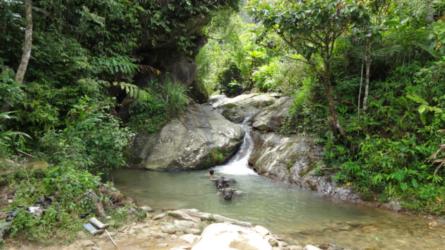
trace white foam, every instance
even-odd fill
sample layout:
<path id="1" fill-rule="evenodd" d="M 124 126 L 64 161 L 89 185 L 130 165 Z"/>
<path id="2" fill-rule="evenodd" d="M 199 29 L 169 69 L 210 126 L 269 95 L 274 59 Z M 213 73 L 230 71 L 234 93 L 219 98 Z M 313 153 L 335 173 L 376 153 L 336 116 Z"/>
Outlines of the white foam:
<path id="1" fill-rule="evenodd" d="M 257 175 L 248 165 L 248 160 L 253 150 L 253 142 L 250 133 L 250 128 L 248 124 L 249 119 L 246 119 L 243 123 L 243 127 L 245 131 L 244 139 L 239 151 L 237 153 L 227 164 L 220 166 L 215 167 L 215 172 L 230 175 Z"/>

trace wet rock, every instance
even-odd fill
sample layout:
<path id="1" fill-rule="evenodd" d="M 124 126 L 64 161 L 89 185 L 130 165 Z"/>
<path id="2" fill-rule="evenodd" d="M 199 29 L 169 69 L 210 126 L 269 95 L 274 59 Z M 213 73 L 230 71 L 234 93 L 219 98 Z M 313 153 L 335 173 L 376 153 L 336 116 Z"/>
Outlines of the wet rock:
<path id="1" fill-rule="evenodd" d="M 200 218 L 198 219 L 208 221 L 212 219 L 213 215 L 209 213 L 201 212 L 196 209 L 185 209 L 181 211 L 183 211 L 189 215 L 193 217 Z"/>
<path id="2" fill-rule="evenodd" d="M 232 224 L 247 227 L 251 227 L 252 225 L 251 223 L 237 220 L 216 214 L 212 216 L 213 221 L 220 223 L 228 222 Z"/>
<path id="3" fill-rule="evenodd" d="M 186 112 L 178 118 L 171 121 L 166 125 L 162 129 L 159 133 L 152 135 L 147 135 L 141 134 L 137 135 L 133 143 L 131 151 L 133 165 L 153 170 L 190 169 L 200 169 L 221 164 L 227 160 L 235 153 L 242 141 L 244 132 L 240 125 L 235 124 L 227 120 L 210 106 L 194 104 L 189 106 Z"/>
<path id="4" fill-rule="evenodd" d="M 189 214 L 188 214 L 186 210 L 175 210 L 173 211 L 169 211 L 168 214 L 169 216 L 182 220 L 193 221 L 198 223 L 202 220 L 198 217 L 194 217 Z"/>
<path id="5" fill-rule="evenodd" d="M 272 250 L 272 246 L 257 232 L 251 228 L 225 223 L 216 223 L 210 225 L 206 227 L 201 236 L 199 241 L 192 247 L 192 250 L 224 250 L 228 249 L 239 250 Z"/>
<path id="6" fill-rule="evenodd" d="M 264 227 L 259 225 L 258 225 L 254 227 L 255 231 L 257 232 L 264 237 L 265 237 L 265 236 L 270 234 L 270 231 Z"/>

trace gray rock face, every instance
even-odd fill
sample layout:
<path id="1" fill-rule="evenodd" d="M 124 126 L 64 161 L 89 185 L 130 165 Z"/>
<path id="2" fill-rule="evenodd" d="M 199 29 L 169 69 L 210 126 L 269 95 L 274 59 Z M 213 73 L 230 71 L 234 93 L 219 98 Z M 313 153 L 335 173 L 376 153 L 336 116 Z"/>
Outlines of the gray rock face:
<path id="1" fill-rule="evenodd" d="M 256 131 L 251 134 L 255 145 L 252 153 L 249 159 L 249 164 L 255 168 L 259 173 L 268 177 L 292 183 L 304 188 L 344 200 L 355 201 L 359 201 L 359 197 L 350 190 L 345 188 L 339 187 L 334 183 L 330 181 L 330 178 L 325 176 L 318 176 L 316 173 L 316 165 L 323 164 L 322 159 L 322 148 L 314 143 L 314 139 L 308 136 L 299 135 L 285 136 L 279 135 L 275 133 L 263 133 Z"/>
<path id="2" fill-rule="evenodd" d="M 356 202 L 360 201 L 359 197 L 350 190 L 346 188 L 339 187 L 326 176 L 318 176 L 316 173 L 316 165 L 323 164 L 322 157 L 323 151 L 321 147 L 315 144 L 313 137 L 306 135 L 296 135 L 286 136 L 278 134 L 288 115 L 292 102 L 292 98 L 272 93 L 263 94 L 257 93 L 239 95 L 234 98 L 228 98 L 224 96 L 217 96 L 211 97 L 210 101 L 211 105 L 219 111 L 228 119 L 237 123 L 241 122 L 250 115 L 253 129 L 252 136 L 254 147 L 253 151 L 249 159 L 249 165 L 256 169 L 260 174 L 271 178 L 288 182 L 295 184 L 303 188 L 308 189 L 344 200 Z"/>
<path id="3" fill-rule="evenodd" d="M 292 104 L 292 99 L 289 97 L 281 97 L 276 99 L 275 103 L 267 107 L 262 111 L 255 115 L 253 120 L 252 127 L 257 130 L 264 132 L 279 132 L 287 117 L 288 117 L 289 109 Z"/>
<path id="4" fill-rule="evenodd" d="M 221 112 L 223 116 L 233 122 L 240 123 L 247 117 L 252 117 L 259 113 L 262 109 L 266 107 L 274 104 L 280 96 L 277 94 L 263 94 L 253 93 L 251 94 L 245 94 L 237 96 L 233 98 L 229 98 L 223 95 L 216 96 L 212 96 L 209 101 L 210 104 Z"/>
<path id="5" fill-rule="evenodd" d="M 199 169 L 221 164 L 227 160 L 235 153 L 242 141 L 244 134 L 242 127 L 227 120 L 210 106 L 194 104 L 189 106 L 186 112 L 180 117 L 169 122 L 159 133 L 149 136 L 141 134 L 136 136 L 132 149 L 132 155 L 138 166 L 153 170 L 190 169 Z"/>
<path id="6" fill-rule="evenodd" d="M 251 94 L 244 94 L 233 98 L 229 98 L 223 95 L 211 97 L 210 102 L 212 106 L 221 112 L 223 116 L 232 121 L 238 123 L 240 123 L 248 117 L 252 117 L 252 128 L 265 132 L 278 132 L 288 116 L 289 109 L 292 104 L 292 98 L 285 96 L 281 96 L 276 93 L 269 93 L 263 94 L 253 93 Z"/>

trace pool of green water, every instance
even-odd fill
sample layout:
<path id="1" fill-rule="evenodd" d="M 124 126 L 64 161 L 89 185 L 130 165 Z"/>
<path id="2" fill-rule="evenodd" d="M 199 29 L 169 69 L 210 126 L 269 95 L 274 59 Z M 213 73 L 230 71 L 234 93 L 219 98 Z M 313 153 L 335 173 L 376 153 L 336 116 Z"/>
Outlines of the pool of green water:
<path id="1" fill-rule="evenodd" d="M 419 217 L 402 215 L 371 208 L 362 207 L 342 202 L 337 202 L 321 197 L 313 192 L 309 192 L 287 184 L 273 181 L 257 175 L 243 175 L 229 176 L 237 180 L 236 189 L 244 192 L 229 202 L 217 194 L 217 190 L 207 176 L 207 171 L 174 172 L 170 173 L 135 170 L 119 170 L 114 173 L 114 183 L 125 194 L 135 199 L 139 205 L 148 205 L 155 209 L 167 209 L 196 208 L 205 212 L 215 213 L 265 226 L 275 233 L 293 241 L 303 244 L 310 243 L 315 244 L 332 243 L 342 247 L 357 249 L 445 249 L 445 228 L 442 224 L 432 228 L 428 225 L 429 220 Z"/>

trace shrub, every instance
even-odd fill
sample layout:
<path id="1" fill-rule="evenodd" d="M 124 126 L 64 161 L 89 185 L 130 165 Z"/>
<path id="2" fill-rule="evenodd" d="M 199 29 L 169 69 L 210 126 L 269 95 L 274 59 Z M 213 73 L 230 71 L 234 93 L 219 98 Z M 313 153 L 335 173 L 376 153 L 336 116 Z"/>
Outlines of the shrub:
<path id="1" fill-rule="evenodd" d="M 167 82 L 163 84 L 156 82 L 152 83 L 148 90 L 152 94 L 152 98 L 146 101 L 136 100 L 130 105 L 129 112 L 130 117 L 129 120 L 129 126 L 135 131 L 142 131 L 150 134 L 158 131 L 171 119 L 176 117 L 186 110 L 189 103 L 189 98 L 187 94 L 187 90 L 184 85 L 167 80 Z"/>
<path id="2" fill-rule="evenodd" d="M 12 236 L 20 234 L 32 240 L 43 241 L 50 238 L 61 237 L 68 235 L 74 236 L 73 233 L 81 228 L 81 221 L 79 217 L 94 213 L 95 205 L 93 200 L 88 196 L 88 192 L 97 192 L 100 183 L 98 178 L 84 170 L 80 170 L 70 165 L 51 167 L 39 173 L 33 172 L 25 172 L 23 179 L 19 176 L 12 180 L 9 186 L 15 191 L 15 199 L 9 208 L 16 213 L 10 232 Z M 41 216 L 34 215 L 28 212 L 26 208 L 34 204 L 42 198 L 50 198 L 51 202 Z"/>
<path id="3" fill-rule="evenodd" d="M 125 164 L 125 160 L 123 150 L 127 145 L 130 139 L 131 135 L 130 131 L 126 128 L 122 128 L 119 121 L 114 117 L 106 113 L 109 108 L 108 104 L 93 102 L 87 97 L 79 99 L 79 103 L 70 110 L 65 128 L 61 130 L 52 130 L 46 133 L 41 140 L 42 146 L 42 151 L 49 162 L 59 164 L 67 161 L 75 163 L 79 167 L 90 171 L 96 173 L 108 174 L 110 170 L 117 168 Z"/>
<path id="4" fill-rule="evenodd" d="M 243 84 L 242 86 L 243 80 L 241 74 L 241 70 L 233 63 L 224 71 L 223 71 L 219 77 L 219 81 L 221 92 L 225 94 L 226 96 L 231 97 L 239 95 L 244 91 L 243 88 Z"/>

